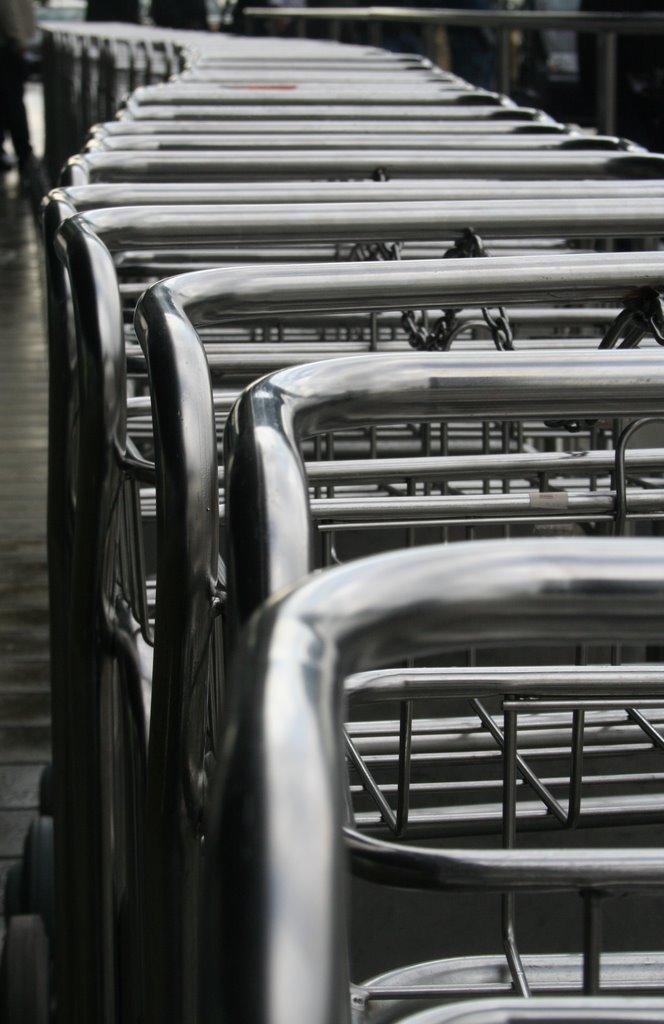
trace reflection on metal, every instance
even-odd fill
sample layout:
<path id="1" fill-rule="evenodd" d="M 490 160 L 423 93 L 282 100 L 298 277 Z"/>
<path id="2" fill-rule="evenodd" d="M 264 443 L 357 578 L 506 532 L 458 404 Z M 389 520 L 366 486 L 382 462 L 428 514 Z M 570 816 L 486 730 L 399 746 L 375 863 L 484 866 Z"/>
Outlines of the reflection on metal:
<path id="1" fill-rule="evenodd" d="M 383 555 L 330 570 L 269 603 L 251 619 L 239 642 L 232 685 L 234 713 L 228 721 L 210 819 L 214 824 L 208 837 L 206 910 L 209 920 L 207 966 L 213 1002 L 206 1014 L 209 1021 L 240 1013 L 250 1022 L 286 1020 L 285 993 L 299 993 L 288 1005 L 291 1021 L 348 1021 L 343 902 L 339 897 L 344 865 L 341 715 L 344 677 L 352 671 L 414 656 L 428 656 L 469 643 L 658 641 L 664 609 L 664 546 L 657 540 L 613 540 L 522 541 L 463 544 Z M 663 881 L 660 850 L 474 850 L 394 845 L 346 828 L 354 870 L 376 881 L 401 887 L 489 892 L 568 891 L 603 894 L 659 887 Z M 237 971 L 244 943 L 274 999 L 268 1004 L 255 997 Z M 586 933 L 585 959 L 592 957 L 592 936 Z"/>
<path id="2" fill-rule="evenodd" d="M 421 60 L 358 47 L 90 25 L 48 29 L 50 160 L 57 166 L 79 147 L 94 120 L 88 150 L 72 158 L 43 212 L 49 287 L 50 383 L 49 532 L 58 868 L 57 1008 L 67 1022 L 190 1024 L 221 1018 L 216 992 L 198 995 L 199 910 L 218 911 L 216 885 L 224 885 L 223 1018 L 266 1023 L 395 1019 L 415 1012 L 425 991 L 455 997 L 520 990 L 595 991 L 598 983 L 598 914 L 591 896 L 586 955 L 541 959 L 520 954 L 509 892 L 503 925 L 513 976 L 503 957 L 404 969 L 348 990 L 340 903 L 341 821 L 351 825 L 355 870 L 392 881 L 474 889 L 644 887 L 661 879 L 655 855 L 636 850 L 535 858 L 525 851 L 457 855 L 412 846 L 417 838 L 504 831 L 507 846 L 523 830 L 653 822 L 661 771 L 585 772 L 588 750 L 619 756 L 661 747 L 661 668 L 645 659 L 660 600 L 657 542 L 520 546 L 520 532 L 612 533 L 616 523 L 653 532 L 662 516 L 662 448 L 629 450 L 622 461 L 630 486 L 612 482 L 619 419 L 662 415 L 664 365 L 646 322 L 640 352 L 592 352 L 637 291 L 664 285 L 664 258 L 658 251 L 608 252 L 618 238 L 639 251 L 663 231 L 662 159 L 613 138 L 589 139 L 497 94 L 475 89 Z M 468 645 L 495 629 L 635 642 L 640 660 L 625 665 L 614 646 L 608 664 L 529 664 L 519 669 L 405 669 L 354 673 L 346 687 L 351 705 L 394 697 L 403 709 L 395 720 L 351 721 L 335 734 L 341 683 L 331 659 L 320 671 L 321 689 L 280 691 L 278 708 L 247 660 L 247 695 L 224 683 L 229 652 L 257 605 L 311 570 L 357 557 L 368 545 L 419 546 L 429 529 L 447 543 L 469 535 L 505 538 L 494 548 L 413 553 L 423 590 L 393 577 L 365 616 L 359 565 L 308 585 L 313 618 L 288 617 L 288 652 L 316 667 L 319 638 L 335 646 L 347 615 L 399 649 L 414 623 L 417 649 L 439 594 L 427 589 L 437 565 L 455 580 L 442 597 L 453 633 L 471 579 L 481 580 L 483 609 L 461 638 Z M 399 315 L 420 309 L 423 326 L 450 309 L 457 318 L 451 353 L 409 354 Z M 647 991 L 662 962 L 625 955 L 602 956 L 602 974 L 616 990 Z M 207 835 L 219 812 L 207 791 L 216 764 L 221 771 L 224 816 L 250 807 L 251 828 L 219 850 Z M 479 766 L 484 793 L 419 778 L 421 760 Z M 516 352 L 493 353 L 480 309 L 508 302 Z M 414 708 L 440 690 L 470 697 L 470 712 L 425 725 Z M 459 265 L 441 255 L 469 229 L 490 240 L 491 257 Z M 291 747 L 272 780 L 281 800 L 262 804 L 259 776 L 273 755 L 273 730 Z M 398 265 L 346 263 L 352 247 L 397 244 L 403 257 Z M 627 1019 L 625 1000 L 595 1002 L 574 997 L 580 1019 Z M 250 689 L 269 740 L 264 747 L 244 715 Z M 523 550 L 521 598 L 501 573 Z M 355 765 L 343 794 L 335 771 L 345 743 Z M 328 626 L 337 580 L 349 580 L 348 602 Z M 202 849 L 211 867 L 211 889 L 200 907 Z M 391 596 L 404 603 L 384 627 L 377 620 Z M 507 1001 L 492 1010 L 519 1020 L 520 1007 Z M 491 624 L 487 598 L 495 580 L 498 609 Z M 569 758 L 569 770 L 551 771 L 551 754 Z M 235 756 L 233 730 L 253 730 Z M 660 1004 L 643 1002 L 638 1009 L 648 1021 Z M 505 722 L 486 700 L 502 697 Z M 134 90 L 115 122 L 120 93 Z M 501 808 L 504 760 L 508 813 Z"/>

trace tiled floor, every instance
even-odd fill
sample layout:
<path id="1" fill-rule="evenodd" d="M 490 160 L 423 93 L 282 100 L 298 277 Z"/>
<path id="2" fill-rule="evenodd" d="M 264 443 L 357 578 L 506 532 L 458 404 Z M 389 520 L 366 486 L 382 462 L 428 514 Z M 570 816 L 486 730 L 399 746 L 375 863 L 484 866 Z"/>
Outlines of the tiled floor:
<path id="1" fill-rule="evenodd" d="M 45 533 L 47 436 L 47 362 L 40 243 L 27 198 L 21 196 L 16 172 L 0 176 L 0 891 L 4 889 L 4 876 L 11 861 L 20 855 L 24 834 L 37 807 L 40 769 L 50 759 L 50 722 L 48 652 L 48 616 Z M 37 151 L 41 134 L 41 107 L 38 87 L 30 87 L 29 108 L 33 137 Z"/>

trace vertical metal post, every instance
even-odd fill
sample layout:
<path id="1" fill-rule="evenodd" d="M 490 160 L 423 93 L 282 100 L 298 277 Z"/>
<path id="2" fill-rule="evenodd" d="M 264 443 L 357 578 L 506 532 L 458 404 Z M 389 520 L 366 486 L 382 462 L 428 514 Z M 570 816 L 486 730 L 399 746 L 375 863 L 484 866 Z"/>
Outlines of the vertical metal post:
<path id="1" fill-rule="evenodd" d="M 597 35 L 597 127 L 601 134 L 613 135 L 616 131 L 616 98 L 617 76 L 617 36 L 615 32 L 606 32 Z"/>
<path id="2" fill-rule="evenodd" d="M 509 95 L 511 90 L 511 68 L 510 63 L 511 50 L 510 46 L 511 40 L 509 28 L 498 28 L 497 67 L 497 88 L 500 93 L 505 95 Z"/>
<path id="3" fill-rule="evenodd" d="M 517 759 L 518 740 L 517 735 L 517 713 L 514 711 L 504 712 L 503 785 L 503 849 L 512 849 L 516 847 Z M 501 911 L 503 946 L 515 991 L 523 997 L 530 997 L 530 989 L 528 980 L 517 945 L 515 930 L 515 893 L 504 893 L 501 899 Z"/>
<path id="4" fill-rule="evenodd" d="M 590 890 L 582 894 L 584 902 L 584 946 L 583 969 L 583 989 L 584 995 L 597 995 L 600 991 L 600 967 L 602 932 L 602 916 L 601 893 Z"/>
<path id="5" fill-rule="evenodd" d="M 407 829 L 410 801 L 411 762 L 412 742 L 413 700 L 402 702 L 400 712 L 399 755 L 398 766 L 398 797 L 396 821 L 397 836 L 403 837 Z"/>
<path id="6" fill-rule="evenodd" d="M 329 36 L 330 40 L 334 41 L 339 42 L 341 37 L 341 22 L 338 17 L 330 20 L 329 25 Z"/>

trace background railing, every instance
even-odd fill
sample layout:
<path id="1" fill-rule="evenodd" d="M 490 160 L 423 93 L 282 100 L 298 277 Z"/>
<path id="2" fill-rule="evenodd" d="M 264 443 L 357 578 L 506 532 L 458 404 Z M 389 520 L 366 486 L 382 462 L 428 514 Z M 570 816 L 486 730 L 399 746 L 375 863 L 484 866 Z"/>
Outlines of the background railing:
<path id="1" fill-rule="evenodd" d="M 399 22 L 423 26 L 424 47 L 428 56 L 433 57 L 435 28 L 468 27 L 496 30 L 497 35 L 497 88 L 508 96 L 512 87 L 511 76 L 510 34 L 515 30 L 526 32 L 553 30 L 564 30 L 595 35 L 597 42 L 597 106 L 595 122 L 600 133 L 615 134 L 617 102 L 617 40 L 620 35 L 664 35 L 664 14 L 637 14 L 627 15 L 611 13 L 455 10 L 443 8 L 429 9 L 386 7 L 329 7 L 312 8 L 288 7 L 247 7 L 243 14 L 250 27 L 261 20 L 283 19 L 285 15 L 296 20 L 299 36 L 306 35 L 306 22 L 327 22 L 329 39 L 341 39 L 341 25 L 346 22 L 367 23 L 371 45 L 382 45 L 384 24 Z"/>

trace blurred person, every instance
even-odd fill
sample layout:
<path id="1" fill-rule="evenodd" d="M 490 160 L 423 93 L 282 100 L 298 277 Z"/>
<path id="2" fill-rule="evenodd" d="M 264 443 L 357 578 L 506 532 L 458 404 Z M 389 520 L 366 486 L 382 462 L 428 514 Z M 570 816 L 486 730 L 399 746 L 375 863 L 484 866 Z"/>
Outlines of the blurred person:
<path id="1" fill-rule="evenodd" d="M 472 84 L 481 88 L 495 89 L 496 73 L 496 48 L 494 31 L 481 27 L 445 26 L 452 72 Z M 383 44 L 386 49 L 398 52 L 412 52 L 421 54 L 425 52 L 422 25 L 394 22 L 385 26 L 383 33 Z M 389 6 L 419 7 L 423 9 L 441 7 L 451 10 L 493 10 L 496 6 L 495 0 L 452 0 L 441 3 L 436 0 L 419 0 L 418 4 L 410 0 L 395 0 Z"/>
<path id="2" fill-rule="evenodd" d="M 15 152 L 21 177 L 27 179 L 35 162 L 30 137 L 24 98 L 24 83 L 28 75 L 29 67 L 26 54 L 36 34 L 36 24 L 31 0 L 0 0 L 0 114 L 3 129 L 8 132 Z"/>
<path id="3" fill-rule="evenodd" d="M 291 38 L 297 36 L 297 26 L 292 17 L 288 16 L 288 7 L 297 6 L 306 6 L 306 0 L 268 0 L 268 6 L 280 9 L 284 16 L 269 22 L 267 28 L 268 34 L 280 37 Z"/>
<path id="4" fill-rule="evenodd" d="M 618 35 L 617 54 L 617 66 L 616 125 L 617 133 L 654 151 L 664 151 L 664 35 L 640 35 Z M 597 112 L 597 54 L 596 37 L 590 34 L 578 34 L 578 45 L 580 81 L 584 104 L 593 112 Z M 629 15 L 647 13 L 664 13 L 664 0 L 632 0 L 628 3 L 617 0 L 581 0 L 581 10 L 585 12 L 608 12 Z"/>
<path id="5" fill-rule="evenodd" d="M 121 22 L 140 23 L 139 0 L 88 0 L 86 15 L 86 20 L 96 22 Z"/>
<path id="6" fill-rule="evenodd" d="M 209 27 L 205 0 L 152 0 L 150 14 L 155 25 L 162 27 L 168 27 L 177 29 L 206 31 Z"/>
<path id="7" fill-rule="evenodd" d="M 476 28 L 461 26 L 446 28 L 451 54 L 452 72 L 479 88 L 496 89 L 496 44 L 493 30 L 480 27 Z M 445 4 L 445 8 L 469 10 L 494 10 L 496 6 L 495 0 L 457 0 Z"/>

